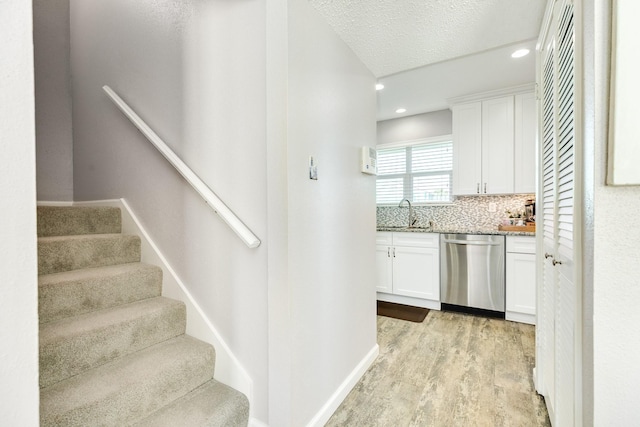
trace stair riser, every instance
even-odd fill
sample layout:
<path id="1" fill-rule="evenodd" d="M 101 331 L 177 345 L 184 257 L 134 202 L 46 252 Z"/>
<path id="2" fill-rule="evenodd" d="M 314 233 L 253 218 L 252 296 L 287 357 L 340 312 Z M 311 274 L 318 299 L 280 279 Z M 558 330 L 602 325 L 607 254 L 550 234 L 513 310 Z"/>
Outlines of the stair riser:
<path id="1" fill-rule="evenodd" d="M 163 408 L 133 427 L 163 427 L 186 426 L 213 426 L 236 427 L 246 427 L 249 419 L 249 402 L 243 394 L 215 380 L 212 380 L 182 398 Z"/>
<path id="2" fill-rule="evenodd" d="M 40 358 L 40 386 L 45 387 L 115 359 L 135 352 L 185 333 L 186 323 L 186 313 L 184 304 L 172 304 L 161 309 L 127 321 L 105 326 L 95 330 L 89 328 L 66 335 L 55 329 L 54 324 L 50 324 L 52 330 L 45 329 L 41 333 Z"/>
<path id="3" fill-rule="evenodd" d="M 104 275 L 95 274 L 80 278 L 64 278 L 59 275 L 49 275 L 41 276 L 39 280 L 39 323 L 44 323 L 137 301 L 161 295 L 162 283 L 162 270 L 157 267 L 140 265 L 140 268 Z"/>
<path id="4" fill-rule="evenodd" d="M 211 346 L 200 344 L 195 348 L 177 348 L 170 352 L 163 352 L 163 357 L 147 359 L 138 354 L 136 359 L 130 362 L 123 368 L 115 362 L 102 367 L 88 379 L 78 376 L 57 384 L 49 389 L 44 389 L 41 395 L 41 426 L 63 426 L 67 427 L 97 425 L 95 424 L 116 426 L 127 425 L 141 420 L 162 407 L 212 379 L 214 366 L 215 354 Z M 145 355 L 152 355 L 156 351 L 156 347 L 141 351 Z"/>
<path id="5" fill-rule="evenodd" d="M 37 208 L 37 217 L 38 237 L 71 235 L 92 234 L 102 234 L 121 233 L 121 213 L 119 208 L 103 207 L 61 207 L 41 206 Z"/>
<path id="6" fill-rule="evenodd" d="M 101 235 L 97 236 L 39 238 L 38 243 L 38 274 L 41 275 L 88 268 L 136 262 L 140 262 L 140 238 L 136 236 L 114 235 Z"/>

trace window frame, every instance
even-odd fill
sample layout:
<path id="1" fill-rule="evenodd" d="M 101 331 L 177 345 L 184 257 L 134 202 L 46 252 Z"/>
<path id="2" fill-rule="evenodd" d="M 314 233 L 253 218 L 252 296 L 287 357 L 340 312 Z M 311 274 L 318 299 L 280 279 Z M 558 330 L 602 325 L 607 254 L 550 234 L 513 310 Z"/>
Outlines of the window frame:
<path id="1" fill-rule="evenodd" d="M 397 148 L 409 148 L 414 146 L 427 145 L 433 143 L 452 142 L 452 159 L 453 157 L 453 134 L 447 134 L 434 137 L 424 138 L 414 140 L 400 141 L 382 144 L 376 146 L 377 150 Z M 454 165 L 452 161 L 450 185 L 451 197 L 449 201 L 423 202 L 411 202 L 413 206 L 442 206 L 453 205 L 455 198 L 453 191 L 453 171 Z M 437 172 L 420 172 L 414 173 L 406 171 L 400 174 L 378 175 L 377 179 L 382 177 L 391 179 L 403 177 L 403 183 L 415 177 L 437 175 Z M 376 203 L 376 206 L 384 207 L 397 206 L 397 203 Z M 403 185 L 404 188 L 409 188 L 410 194 L 409 200 L 413 200 L 413 181 L 410 186 Z M 405 161 L 408 169 L 410 169 L 409 156 L 409 150 L 406 150 L 407 159 Z"/>

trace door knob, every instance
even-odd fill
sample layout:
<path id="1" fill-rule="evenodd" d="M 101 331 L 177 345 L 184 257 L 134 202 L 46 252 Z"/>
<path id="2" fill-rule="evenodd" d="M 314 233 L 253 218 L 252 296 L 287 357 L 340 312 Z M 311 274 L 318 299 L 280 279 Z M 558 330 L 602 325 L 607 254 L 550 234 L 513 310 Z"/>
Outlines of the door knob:
<path id="1" fill-rule="evenodd" d="M 544 255 L 545 259 L 552 258 L 553 256 L 552 254 L 546 253 Z"/>
<path id="2" fill-rule="evenodd" d="M 562 262 L 558 260 L 555 260 L 555 258 L 552 262 L 552 263 L 554 266 L 560 264 L 562 264 Z"/>

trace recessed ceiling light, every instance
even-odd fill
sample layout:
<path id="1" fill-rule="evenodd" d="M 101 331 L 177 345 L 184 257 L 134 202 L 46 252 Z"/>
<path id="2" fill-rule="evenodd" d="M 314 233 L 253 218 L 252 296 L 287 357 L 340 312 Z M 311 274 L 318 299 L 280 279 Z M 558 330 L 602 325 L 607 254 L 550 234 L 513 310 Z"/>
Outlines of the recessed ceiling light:
<path id="1" fill-rule="evenodd" d="M 399 108 L 394 112 L 399 113 L 403 113 L 407 111 L 405 108 Z"/>
<path id="2" fill-rule="evenodd" d="M 521 49 L 517 50 L 511 54 L 511 57 L 514 58 L 520 58 L 526 56 L 528 53 L 529 55 L 530 50 L 525 48 L 526 49 Z"/>
<path id="3" fill-rule="evenodd" d="M 377 83 L 375 87 L 377 91 L 381 90 L 385 87 L 384 84 L 378 83 Z"/>

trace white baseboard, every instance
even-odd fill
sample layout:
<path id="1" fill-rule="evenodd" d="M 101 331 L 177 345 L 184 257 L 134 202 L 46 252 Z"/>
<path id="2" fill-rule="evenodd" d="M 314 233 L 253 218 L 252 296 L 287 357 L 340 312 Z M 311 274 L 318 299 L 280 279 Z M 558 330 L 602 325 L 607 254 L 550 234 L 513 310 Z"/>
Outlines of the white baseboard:
<path id="1" fill-rule="evenodd" d="M 36 206 L 45 206 L 64 207 L 73 206 L 74 202 L 70 201 L 38 201 Z"/>
<path id="2" fill-rule="evenodd" d="M 253 382 L 248 374 L 234 355 L 229 347 L 169 263 L 124 199 L 80 202 L 73 203 L 74 206 L 108 206 L 121 208 L 122 216 L 122 232 L 126 234 L 135 234 L 141 238 L 142 261 L 151 264 L 161 267 L 163 271 L 163 280 L 162 295 L 171 298 L 182 301 L 186 304 L 187 318 L 187 334 L 213 345 L 216 351 L 215 379 L 245 394 L 251 403 L 253 400 Z"/>
<path id="3" fill-rule="evenodd" d="M 437 310 L 441 310 L 441 303 L 438 301 L 429 300 L 425 299 L 396 295 L 379 292 L 377 292 L 377 300 L 381 301 L 418 307 Z"/>
<path id="4" fill-rule="evenodd" d="M 505 319 L 511 321 L 528 324 L 535 325 L 536 323 L 536 315 L 526 314 L 506 311 L 505 314 Z"/>
<path id="5" fill-rule="evenodd" d="M 250 418 L 249 420 L 248 427 L 269 427 L 268 424 L 265 423 L 255 418 Z"/>
<path id="6" fill-rule="evenodd" d="M 375 360 L 379 353 L 379 347 L 377 343 L 354 369 L 338 388 L 315 416 L 311 420 L 306 427 L 319 427 L 324 426 L 349 393 L 358 382 L 367 370 Z"/>

